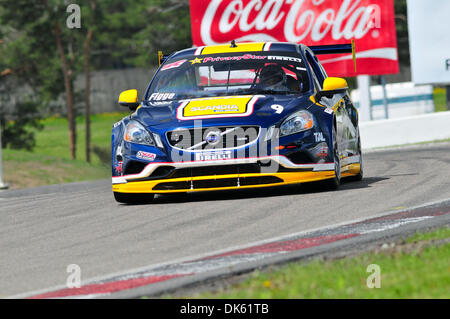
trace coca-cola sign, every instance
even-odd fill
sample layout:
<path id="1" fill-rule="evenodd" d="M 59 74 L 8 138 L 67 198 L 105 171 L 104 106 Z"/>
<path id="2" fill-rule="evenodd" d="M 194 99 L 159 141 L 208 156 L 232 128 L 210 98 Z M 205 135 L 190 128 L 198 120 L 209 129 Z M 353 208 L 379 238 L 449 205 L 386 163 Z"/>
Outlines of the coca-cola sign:
<path id="1" fill-rule="evenodd" d="M 308 45 L 319 45 L 349 43 L 353 38 L 356 42 L 357 58 L 357 70 L 355 74 L 351 55 L 324 55 L 319 57 L 329 75 L 334 76 L 354 76 L 360 74 L 376 75 L 394 73 L 398 73 L 398 63 L 395 24 L 394 17 L 393 0 L 191 0 L 191 14 L 193 42 L 195 46 L 211 45 L 228 43 L 232 40 L 239 42 L 260 41 L 269 42 L 285 42 L 302 43 Z"/>

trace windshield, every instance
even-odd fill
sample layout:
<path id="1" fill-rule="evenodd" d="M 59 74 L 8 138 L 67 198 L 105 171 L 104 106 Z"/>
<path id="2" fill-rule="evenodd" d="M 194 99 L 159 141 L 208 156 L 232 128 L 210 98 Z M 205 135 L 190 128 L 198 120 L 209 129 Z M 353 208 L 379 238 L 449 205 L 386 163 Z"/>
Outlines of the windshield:
<path id="1" fill-rule="evenodd" d="M 176 99 L 223 95 L 256 94 L 301 94 L 309 91 L 309 82 L 308 73 L 302 59 L 285 52 L 260 52 L 252 54 L 247 53 L 211 55 L 170 61 L 163 66 L 157 74 L 145 98 L 150 101 L 166 101 Z"/>

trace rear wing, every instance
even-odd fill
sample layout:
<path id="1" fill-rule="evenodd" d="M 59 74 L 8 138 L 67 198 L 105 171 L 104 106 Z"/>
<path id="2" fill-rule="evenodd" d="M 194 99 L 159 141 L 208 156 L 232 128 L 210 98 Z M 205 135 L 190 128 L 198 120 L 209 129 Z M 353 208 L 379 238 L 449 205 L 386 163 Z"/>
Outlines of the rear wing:
<path id="1" fill-rule="evenodd" d="M 353 58 L 355 73 L 356 71 L 356 64 L 355 43 L 353 39 L 350 44 L 325 45 L 315 46 L 309 46 L 309 47 L 316 55 L 329 54 L 337 54 L 352 53 L 352 60 Z"/>
<path id="2" fill-rule="evenodd" d="M 164 55 L 162 51 L 158 51 L 158 62 L 160 67 L 161 65 L 169 56 L 170 55 Z"/>

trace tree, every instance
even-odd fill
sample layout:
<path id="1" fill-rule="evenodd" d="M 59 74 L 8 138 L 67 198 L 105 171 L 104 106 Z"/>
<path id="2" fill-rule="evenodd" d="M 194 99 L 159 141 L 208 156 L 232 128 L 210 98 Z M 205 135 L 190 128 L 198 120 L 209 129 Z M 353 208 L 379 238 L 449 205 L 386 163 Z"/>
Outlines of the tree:
<path id="1" fill-rule="evenodd" d="M 96 7 L 95 0 L 91 0 L 90 9 L 90 16 L 89 23 L 84 44 L 84 61 L 85 69 L 84 67 L 85 77 L 85 131 L 85 141 L 86 159 L 87 163 L 91 161 L 90 152 L 91 154 L 91 149 L 90 142 L 91 138 L 90 129 L 90 45 L 92 40 L 93 34 L 94 14 Z"/>
<path id="2" fill-rule="evenodd" d="M 97 2 L 95 31 L 96 35 L 95 40 L 92 44 L 92 65 L 97 69 L 123 68 L 130 67 L 149 67 L 157 65 L 157 51 L 172 52 L 192 46 L 190 26 L 189 0 L 129 0 L 125 2 L 121 0 L 104 0 Z"/>
<path id="3" fill-rule="evenodd" d="M 10 93 L 15 92 L 14 88 L 18 85 L 10 75 L 10 68 L 3 69 L 0 73 L 0 121 L 2 148 L 23 149 L 31 151 L 35 146 L 35 139 L 33 129 L 42 129 L 41 119 L 39 109 L 40 105 L 29 96 L 25 96 L 20 100 L 11 105 L 11 97 Z"/>
<path id="4" fill-rule="evenodd" d="M 47 104 L 58 99 L 61 92 L 65 92 L 69 133 L 69 142 L 72 158 L 76 158 L 76 136 L 73 85 L 73 80 L 75 73 L 76 57 L 74 53 L 75 45 L 69 29 L 62 27 L 65 20 L 65 6 L 60 0 L 21 1 L 9 0 L 3 2 L 0 12 L 0 22 L 9 28 L 12 35 L 5 42 L 5 49 L 2 53 L 2 58 L 11 70 L 11 74 L 30 87 L 41 104 Z"/>
<path id="5" fill-rule="evenodd" d="M 25 86 L 31 89 L 34 101 L 42 107 L 55 104 L 62 93 L 64 97 L 69 130 L 69 141 L 72 158 L 76 158 L 76 125 L 75 94 L 73 84 L 76 75 L 84 72 L 86 83 L 84 95 L 86 123 L 86 160 L 90 162 L 90 69 L 104 69 L 139 66 L 148 67 L 157 65 L 156 50 L 171 52 L 191 45 L 190 31 L 189 0 L 104 0 L 100 1 L 88 0 L 77 1 L 82 10 L 81 19 L 81 28 L 69 29 L 65 23 L 69 15 L 66 11 L 65 1 L 57 0 L 38 0 L 34 1 L 16 0 L 3 0 L 0 9 L 0 29 L 5 29 L 6 38 L 0 37 L 5 40 L 0 53 L 0 66 L 5 66 L 0 72 L 4 71 L 7 65 L 8 72 L 18 81 L 20 86 Z"/>

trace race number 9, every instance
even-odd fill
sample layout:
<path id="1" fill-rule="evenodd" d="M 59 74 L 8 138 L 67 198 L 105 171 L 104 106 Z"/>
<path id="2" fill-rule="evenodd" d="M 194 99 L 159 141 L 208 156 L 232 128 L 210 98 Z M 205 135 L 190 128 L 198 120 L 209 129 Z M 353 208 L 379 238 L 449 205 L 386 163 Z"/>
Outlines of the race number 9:
<path id="1" fill-rule="evenodd" d="M 275 109 L 275 113 L 277 114 L 281 114 L 282 113 L 284 109 L 283 106 L 275 104 L 276 105 L 272 105 L 271 107 L 274 111 Z"/>

